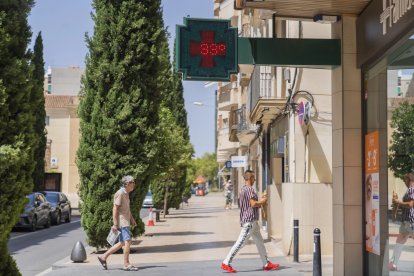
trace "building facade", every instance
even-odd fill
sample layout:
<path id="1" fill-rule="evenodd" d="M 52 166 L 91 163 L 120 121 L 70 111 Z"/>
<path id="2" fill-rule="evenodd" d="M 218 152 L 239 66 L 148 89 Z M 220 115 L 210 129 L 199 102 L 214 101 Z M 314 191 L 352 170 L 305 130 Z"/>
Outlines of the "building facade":
<path id="1" fill-rule="evenodd" d="M 71 68 L 49 68 L 45 78 L 45 98 L 46 120 L 47 142 L 45 158 L 45 190 L 63 191 L 67 195 L 72 204 L 72 208 L 78 208 L 79 199 L 78 190 L 80 179 L 76 163 L 76 153 L 79 146 L 79 118 L 77 114 L 77 109 L 79 104 L 80 80 L 84 69 L 69 67 Z"/>
<path id="2" fill-rule="evenodd" d="M 388 266 L 395 246 L 399 223 L 390 218 L 393 191 L 401 198 L 406 189 L 401 179 L 395 177 L 387 162 L 391 151 L 392 135 L 396 130 L 390 125 L 393 112 L 404 100 L 412 104 L 414 61 L 414 2 L 409 0 L 346 0 L 336 1 L 270 0 L 260 1 L 238 0 L 215 0 L 215 17 L 230 19 L 233 26 L 239 27 L 239 36 L 256 37 L 308 39 L 312 38 L 339 39 L 341 47 L 340 54 L 341 64 L 328 69 L 316 69 L 304 66 L 264 66 L 260 64 L 240 65 L 237 79 L 229 83 L 219 83 L 218 102 L 224 86 L 236 87 L 229 113 L 229 141 L 236 142 L 231 151 L 224 151 L 218 146 L 219 162 L 225 162 L 235 155 L 247 157 L 248 161 L 246 168 L 232 168 L 232 180 L 242 184 L 242 172 L 247 168 L 253 169 L 257 175 L 256 189 L 260 192 L 267 190 L 269 197 L 267 220 L 260 221 L 270 237 L 281 243 L 285 254 L 292 253 L 293 220 L 298 218 L 300 226 L 300 253 L 311 254 L 313 250 L 313 228 L 321 228 L 322 254 L 333 255 L 334 275 L 393 275 Z M 402 253 L 399 268 L 403 271 L 414 272 L 414 256 L 411 252 L 414 244 L 410 239 Z"/>

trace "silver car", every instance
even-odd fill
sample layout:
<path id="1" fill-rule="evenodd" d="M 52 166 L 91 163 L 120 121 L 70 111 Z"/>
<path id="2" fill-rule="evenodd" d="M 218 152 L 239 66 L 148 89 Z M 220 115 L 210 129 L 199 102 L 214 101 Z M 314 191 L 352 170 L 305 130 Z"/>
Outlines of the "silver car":
<path id="1" fill-rule="evenodd" d="M 153 206 L 153 202 L 152 193 L 149 191 L 148 191 L 143 202 L 143 206 L 141 207 L 146 208 L 154 207 Z"/>

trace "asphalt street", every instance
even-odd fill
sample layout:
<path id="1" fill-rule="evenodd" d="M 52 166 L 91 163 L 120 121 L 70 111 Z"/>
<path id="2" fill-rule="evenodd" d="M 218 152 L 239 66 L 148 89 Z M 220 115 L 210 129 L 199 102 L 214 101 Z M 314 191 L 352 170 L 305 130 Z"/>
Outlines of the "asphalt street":
<path id="1" fill-rule="evenodd" d="M 10 253 L 15 260 L 23 276 L 32 276 L 48 269 L 56 262 L 70 256 L 73 247 L 77 241 L 81 241 L 86 247 L 86 235 L 80 224 L 80 216 L 73 215 L 71 222 L 53 226 L 47 229 L 41 228 L 34 232 L 26 230 L 13 231 L 10 236 L 8 247 Z M 140 214 L 142 219 L 149 215 L 149 209 L 142 209 Z"/>

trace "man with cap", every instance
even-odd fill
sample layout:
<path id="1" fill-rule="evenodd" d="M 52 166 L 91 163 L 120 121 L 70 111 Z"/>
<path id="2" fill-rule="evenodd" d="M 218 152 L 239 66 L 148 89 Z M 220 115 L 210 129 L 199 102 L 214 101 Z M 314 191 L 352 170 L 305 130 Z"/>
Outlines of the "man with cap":
<path id="1" fill-rule="evenodd" d="M 112 254 L 123 248 L 124 258 L 124 265 L 123 270 L 128 271 L 137 271 L 138 268 L 130 264 L 129 260 L 129 256 L 131 243 L 131 233 L 130 226 L 134 227 L 137 225 L 135 220 L 132 215 L 130 209 L 130 204 L 129 193 L 133 191 L 135 186 L 134 178 L 129 175 L 123 177 L 121 181 L 122 185 L 120 189 L 116 192 L 114 196 L 113 215 L 113 222 L 112 231 L 115 232 L 120 231 L 119 242 L 114 245 L 109 249 L 102 255 L 98 256 L 99 261 L 106 270 L 107 268 L 107 264 L 106 259 Z"/>

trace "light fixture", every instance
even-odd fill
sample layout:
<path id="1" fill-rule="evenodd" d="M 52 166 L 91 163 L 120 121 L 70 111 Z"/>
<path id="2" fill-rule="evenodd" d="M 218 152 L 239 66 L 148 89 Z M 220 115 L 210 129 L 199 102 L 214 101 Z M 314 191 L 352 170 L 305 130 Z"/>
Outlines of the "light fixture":
<path id="1" fill-rule="evenodd" d="M 338 22 L 341 18 L 341 16 L 333 15 L 326 15 L 318 14 L 313 17 L 313 21 L 319 23 L 327 23 L 329 24 Z"/>

